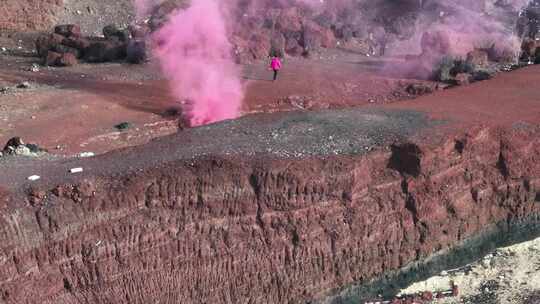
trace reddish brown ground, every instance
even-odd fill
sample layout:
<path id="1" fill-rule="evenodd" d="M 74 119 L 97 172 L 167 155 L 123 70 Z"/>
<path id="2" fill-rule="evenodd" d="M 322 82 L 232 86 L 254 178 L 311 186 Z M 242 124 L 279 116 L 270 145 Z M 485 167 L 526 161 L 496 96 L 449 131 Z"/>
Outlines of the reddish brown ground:
<path id="1" fill-rule="evenodd" d="M 141 145 L 86 159 L 33 160 L 7 157 L 0 160 L 0 299 L 6 303 L 302 303 L 321 301 L 356 282 L 362 282 L 419 261 L 483 233 L 497 223 L 536 222 L 540 216 L 540 92 L 535 85 L 540 79 L 539 66 L 499 75 L 493 80 L 441 92 L 414 100 L 390 103 L 383 100 L 403 87 L 399 81 L 366 74 L 366 63 L 357 64 L 341 62 L 331 64 L 320 62 L 290 62 L 277 84 L 261 79 L 269 76 L 262 65 L 245 67 L 250 82 L 245 112 L 289 110 L 295 106 L 278 102 L 291 94 L 313 97 L 315 108 L 365 105 L 343 110 L 246 115 L 243 119 L 187 130 Z M 4 65 L 2 81 L 13 84 L 30 78 L 40 84 L 36 89 L 2 95 L 3 138 L 18 135 L 48 147 L 64 144 L 67 154 L 88 150 L 100 152 L 148 141 L 152 137 L 175 131 L 175 120 L 160 116 L 169 105 L 166 85 L 144 66 L 86 66 L 38 73 L 20 72 L 20 67 L 29 64 L 29 58 L 19 65 Z M 136 125 L 131 131 L 115 134 L 112 125 L 128 120 Z M 84 167 L 84 173 L 70 175 L 69 168 Z M 42 179 L 31 183 L 26 178 L 35 173 Z M 379 96 L 374 105 L 369 102 L 370 96 Z"/>
<path id="2" fill-rule="evenodd" d="M 86 151 L 100 153 L 122 147 L 142 144 L 152 138 L 177 132 L 177 117 L 170 117 L 167 110 L 179 106 L 169 94 L 167 81 L 160 80 L 158 68 L 152 64 L 142 66 L 117 64 L 95 65 L 82 65 L 63 69 L 42 68 L 40 72 L 27 71 L 36 59 L 0 55 L 0 86 L 13 86 L 27 80 L 36 85 L 32 90 L 18 90 L 11 94 L 3 94 L 0 109 L 0 144 L 15 135 L 44 147 L 58 154 L 71 154 Z M 341 54 L 340 59 L 327 61 L 309 61 L 298 59 L 285 62 L 285 68 L 281 73 L 277 82 L 270 81 L 271 75 L 264 63 L 245 66 L 242 75 L 247 87 L 247 93 L 242 114 L 309 109 L 341 108 L 372 103 L 377 104 L 409 98 L 404 89 L 411 80 L 386 78 L 373 73 L 384 63 L 361 56 Z M 122 122 L 133 123 L 133 129 L 120 133 L 113 127 Z"/>
<path id="3" fill-rule="evenodd" d="M 536 124 L 540 121 L 540 89 L 538 82 L 540 71 L 540 66 L 530 66 L 513 72 L 500 74 L 492 80 L 477 83 L 464 87 L 442 91 L 435 95 L 422 97 L 402 103 L 395 103 L 386 107 L 391 108 L 404 108 L 429 112 L 432 117 L 440 119 L 450 119 L 455 122 L 452 127 L 460 127 L 467 128 L 473 125 L 506 125 L 517 124 L 521 122 Z"/>

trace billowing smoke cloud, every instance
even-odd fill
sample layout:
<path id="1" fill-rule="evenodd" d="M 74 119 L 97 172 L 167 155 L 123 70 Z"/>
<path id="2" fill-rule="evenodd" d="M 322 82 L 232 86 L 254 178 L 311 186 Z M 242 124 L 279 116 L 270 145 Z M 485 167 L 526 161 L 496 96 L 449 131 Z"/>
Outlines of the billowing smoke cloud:
<path id="1" fill-rule="evenodd" d="M 155 45 L 154 54 L 159 60 L 163 72 L 170 82 L 171 89 L 175 97 L 182 102 L 182 113 L 192 127 L 228 119 L 236 118 L 239 114 L 244 92 L 240 79 L 240 69 L 235 65 L 232 56 L 232 47 L 228 39 L 223 13 L 215 0 L 194 0 L 188 9 L 174 11 L 162 28 L 153 34 Z M 146 13 L 153 3 L 148 1 L 136 0 L 140 14 Z"/>
<path id="2" fill-rule="evenodd" d="M 447 34 L 450 41 L 449 53 L 455 55 L 464 55 L 473 49 L 492 44 L 501 49 L 514 50 L 519 47 L 514 27 L 518 17 L 518 11 L 527 5 L 527 0 L 498 1 L 498 2 L 482 0 L 446 0 L 444 1 L 424 1 L 419 11 L 417 21 L 414 27 L 414 35 L 409 41 L 411 46 L 417 50 L 406 48 L 407 43 L 402 43 L 395 49 L 402 52 L 421 51 L 421 38 L 424 33 L 430 31 L 439 31 Z"/>
<path id="3" fill-rule="evenodd" d="M 408 61 L 403 65 L 386 66 L 385 69 L 399 75 L 427 78 L 431 76 L 432 69 L 446 56 L 465 58 L 469 52 L 480 49 L 487 52 L 492 60 L 508 62 L 515 62 L 519 56 L 521 41 L 516 32 L 516 26 L 519 16 L 519 12 L 528 4 L 529 0 L 513 0 L 503 1 L 481 0 L 425 0 L 420 3 L 414 24 L 409 32 L 413 33 L 409 39 L 394 41 L 387 51 L 390 55 L 420 54 L 420 56 Z"/>
<path id="4" fill-rule="evenodd" d="M 164 73 L 170 80 L 172 93 L 180 100 L 184 100 L 182 110 L 192 126 L 238 117 L 244 94 L 239 71 L 232 58 L 233 48 L 231 41 L 243 43 L 244 49 L 257 50 L 258 60 L 264 57 L 275 41 L 281 42 L 281 46 L 292 41 L 292 46 L 308 47 L 312 35 L 334 33 L 338 39 L 345 39 L 347 31 L 357 39 L 364 39 L 376 44 L 375 48 L 386 49 L 386 55 L 421 54 L 404 67 L 393 69 L 402 74 L 419 69 L 429 70 L 444 56 L 463 56 L 477 48 L 489 48 L 491 53 L 501 57 L 517 57 L 521 41 L 515 33 L 518 12 L 528 4 L 529 0 L 226 0 L 191 0 L 190 7 L 173 12 L 161 29 L 152 35 L 158 45 L 154 51 L 159 60 Z M 134 0 L 138 10 L 138 16 L 144 16 L 163 0 Z M 284 13 L 279 28 L 274 29 L 276 14 Z M 296 11 L 284 10 L 295 6 Z M 305 29 L 312 31 L 306 35 Z M 325 39 L 326 44 L 333 39 Z M 416 76 L 429 77 L 425 74 Z"/>

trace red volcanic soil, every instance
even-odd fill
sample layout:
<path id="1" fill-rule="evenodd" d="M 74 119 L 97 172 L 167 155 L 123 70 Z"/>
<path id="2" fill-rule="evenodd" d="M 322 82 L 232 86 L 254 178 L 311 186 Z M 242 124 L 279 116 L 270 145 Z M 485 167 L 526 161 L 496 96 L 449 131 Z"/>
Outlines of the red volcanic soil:
<path id="1" fill-rule="evenodd" d="M 142 144 L 153 138 L 176 132 L 178 128 L 178 118 L 171 114 L 171 109 L 178 108 L 179 104 L 168 94 L 168 83 L 160 78 L 158 68 L 152 64 L 142 66 L 119 64 L 89 65 L 82 64 L 71 68 L 43 68 L 38 72 L 28 71 L 35 59 L 31 57 L 0 56 L 0 86 L 15 86 L 25 81 L 32 83 L 32 89 L 17 89 L 1 95 L 2 101 L 0 108 L 0 142 L 5 142 L 15 135 L 46 148 L 57 154 L 71 154 L 86 151 L 100 153 L 127 146 Z M 339 60 L 287 60 L 277 82 L 273 82 L 265 63 L 245 66 L 242 75 L 248 89 L 242 114 L 297 110 L 311 110 L 348 107 L 357 105 L 385 103 L 412 97 L 405 92 L 406 84 L 417 81 L 386 78 L 373 73 L 385 63 L 360 56 L 342 54 Z M 122 122 L 130 122 L 134 127 L 124 132 L 119 132 L 113 127 Z"/>
<path id="2" fill-rule="evenodd" d="M 388 108 L 404 108 L 429 112 L 431 117 L 441 119 L 450 119 L 455 123 L 452 127 L 461 127 L 465 129 L 473 125 L 509 125 L 523 123 L 537 124 L 540 119 L 540 89 L 537 84 L 540 70 L 539 66 L 530 66 L 513 72 L 499 74 L 492 80 L 473 84 L 465 87 L 441 91 L 435 95 L 422 97 L 402 103 L 396 103 L 388 106 Z"/>
<path id="3" fill-rule="evenodd" d="M 11 156 L 0 160 L 0 297 L 4 303 L 314 303 L 340 303 L 340 291 L 425 260 L 498 227 L 502 238 L 511 225 L 540 227 L 540 92 L 534 88 L 540 79 L 540 68 L 536 66 L 497 76 L 491 80 L 408 101 L 338 109 L 250 115 L 234 120 L 187 130 L 156 139 L 147 144 L 119 150 L 88 159 L 29 159 Z M 91 104 L 95 112 L 89 132 L 78 126 L 75 130 L 87 138 L 100 133 L 95 122 L 111 124 L 146 113 L 141 122 L 158 113 L 156 103 L 144 103 L 152 97 L 161 101 L 163 82 L 119 91 L 113 78 L 134 84 L 135 67 L 129 72 L 110 64 L 107 75 L 98 73 L 82 81 L 65 75 L 94 67 L 80 66 L 73 70 L 58 71 L 63 83 L 72 88 L 51 88 L 55 93 L 36 105 L 60 103 L 74 109 L 76 104 Z M 282 92 L 306 80 L 301 94 L 315 94 L 338 87 L 337 83 L 321 81 L 322 75 L 338 76 L 345 71 L 365 85 L 366 92 L 378 92 L 386 79 L 353 75 L 357 68 L 335 65 L 338 69 L 312 63 L 296 71 L 312 71 L 301 76 L 286 70 L 277 84 L 255 79 L 247 96 L 259 96 L 257 92 L 273 93 L 277 101 Z M 52 123 L 52 110 L 37 131 L 16 128 L 32 139 L 52 142 L 54 136 L 44 129 Z M 84 116 L 70 117 L 81 111 L 63 112 L 56 120 L 68 129 Z M 18 106 L 47 87 L 21 93 Z M 267 76 L 262 67 L 253 68 L 255 77 Z M 342 293 L 356 300 L 361 299 L 354 291 Z M 77 175 L 68 172 L 76 166 L 85 170 Z M 42 177 L 36 182 L 26 180 L 33 173 Z M 81 140 L 65 139 L 79 149 Z M 62 90 L 77 100 L 66 102 Z M 100 109 L 107 103 L 117 104 L 118 108 Z M 54 78 L 44 72 L 42 84 Z M 539 236 L 537 228 L 526 235 Z M 247 103 L 246 113 L 257 104 Z M 365 98 L 349 99 L 362 104 Z M 89 83 L 90 93 L 80 85 Z M 9 105 L 17 105 L 8 94 Z M 97 75 L 110 79 L 96 81 Z M 139 108 L 149 107 L 148 114 Z"/>

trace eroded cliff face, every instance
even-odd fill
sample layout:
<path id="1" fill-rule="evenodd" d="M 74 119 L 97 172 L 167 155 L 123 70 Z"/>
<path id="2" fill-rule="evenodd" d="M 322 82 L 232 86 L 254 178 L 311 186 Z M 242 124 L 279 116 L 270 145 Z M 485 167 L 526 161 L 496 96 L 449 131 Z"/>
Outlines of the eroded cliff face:
<path id="1" fill-rule="evenodd" d="M 3 303 L 301 303 L 320 298 L 353 283 L 369 279 L 421 259 L 479 233 L 492 224 L 540 213 L 540 134 L 537 128 L 528 125 L 504 129 L 479 129 L 457 136 L 449 136 L 439 145 L 408 142 L 359 156 L 334 156 L 299 159 L 231 158 L 204 158 L 166 163 L 158 167 L 112 176 L 97 176 L 72 184 L 61 184 L 56 187 L 27 189 L 24 196 L 3 190 L 0 216 L 0 295 Z"/>

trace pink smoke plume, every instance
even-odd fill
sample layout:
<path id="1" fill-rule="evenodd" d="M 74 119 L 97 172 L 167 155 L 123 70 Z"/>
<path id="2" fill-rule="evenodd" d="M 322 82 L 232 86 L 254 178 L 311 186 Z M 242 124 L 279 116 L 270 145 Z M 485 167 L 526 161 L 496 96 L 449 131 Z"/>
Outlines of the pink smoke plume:
<path id="1" fill-rule="evenodd" d="M 228 40 L 224 18 L 215 0 L 194 0 L 188 9 L 175 11 L 164 26 L 152 36 L 156 42 L 154 53 L 159 60 L 161 68 L 165 76 L 169 79 L 172 92 L 177 99 L 184 101 L 181 106 L 183 115 L 191 126 L 197 126 L 238 117 L 244 94 L 244 90 L 240 80 L 240 69 L 235 65 L 231 54 L 232 46 Z M 138 0 L 139 9 L 145 11 L 148 7 L 148 2 Z"/>

